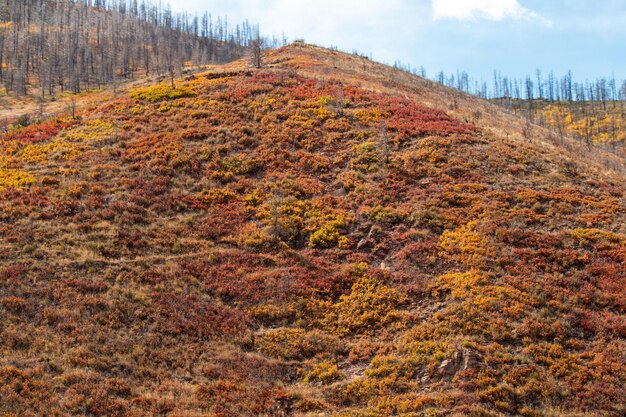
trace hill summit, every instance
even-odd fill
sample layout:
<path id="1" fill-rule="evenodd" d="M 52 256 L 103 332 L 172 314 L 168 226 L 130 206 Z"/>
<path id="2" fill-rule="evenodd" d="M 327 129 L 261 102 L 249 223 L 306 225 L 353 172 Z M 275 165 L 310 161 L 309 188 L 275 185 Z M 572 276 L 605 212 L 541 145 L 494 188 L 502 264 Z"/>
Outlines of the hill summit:
<path id="1" fill-rule="evenodd" d="M 355 56 L 298 43 L 266 53 L 263 69 L 252 69 L 242 60 L 167 84 L 149 85 L 87 108 L 74 117 L 62 116 L 11 130 L 0 137 L 0 416 L 211 416 L 620 415 L 624 412 L 626 211 L 622 172 L 605 166 L 607 156 L 557 147 L 546 130 L 531 126 L 488 103 Z"/>

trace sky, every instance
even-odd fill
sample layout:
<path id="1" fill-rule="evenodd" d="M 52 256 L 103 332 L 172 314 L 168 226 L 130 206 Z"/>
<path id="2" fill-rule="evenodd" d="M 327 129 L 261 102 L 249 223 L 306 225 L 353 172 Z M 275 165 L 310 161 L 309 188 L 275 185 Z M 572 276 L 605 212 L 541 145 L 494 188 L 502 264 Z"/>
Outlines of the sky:
<path id="1" fill-rule="evenodd" d="M 571 69 L 575 78 L 581 80 L 615 76 L 619 80 L 626 80 L 626 0 L 323 0 L 171 0 L 172 9 L 202 13 L 205 9 L 215 16 L 227 16 L 230 23 L 248 20 L 259 25 L 265 35 L 285 35 L 289 40 L 303 39 L 307 42 L 348 51 L 358 50 L 378 61 L 392 64 L 397 61 L 415 68 L 423 66 L 431 78 L 441 70 L 450 73 L 465 69 L 472 77 L 490 80 L 494 70 L 511 77 L 523 77 L 539 68 L 545 73 L 552 71 L 561 76 Z"/>

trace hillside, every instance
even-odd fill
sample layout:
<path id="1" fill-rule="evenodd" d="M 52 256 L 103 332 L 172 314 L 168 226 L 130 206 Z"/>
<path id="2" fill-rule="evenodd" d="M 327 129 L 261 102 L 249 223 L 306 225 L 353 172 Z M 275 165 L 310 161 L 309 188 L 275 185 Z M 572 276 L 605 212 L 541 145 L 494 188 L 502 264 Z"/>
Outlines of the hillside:
<path id="1" fill-rule="evenodd" d="M 551 140 L 552 133 L 478 99 L 358 57 L 301 44 L 267 52 L 262 70 L 250 69 L 244 60 L 176 81 L 176 90 L 165 84 L 144 87 L 88 107 L 74 118 L 63 116 L 7 132 L 0 142 L 0 416 L 398 416 L 433 415 L 618 416 L 624 412 L 626 211 L 623 166 L 610 155 L 572 144 L 567 151 Z"/>
<path id="2" fill-rule="evenodd" d="M 472 123 L 502 138 L 538 143 L 541 148 L 548 148 L 552 152 L 562 154 L 565 159 L 585 160 L 603 172 L 607 167 L 625 174 L 624 155 L 615 155 L 597 148 L 592 149 L 576 137 L 577 132 L 574 125 L 561 136 L 558 132 L 557 126 L 549 124 L 548 115 L 534 115 L 533 119 L 539 124 L 528 123 L 525 117 L 526 113 L 520 110 L 517 105 L 492 105 L 473 96 L 421 77 L 356 56 L 308 45 L 304 48 L 293 48 L 287 53 L 280 49 L 275 51 L 278 56 L 273 60 L 271 51 L 268 58 L 271 67 L 273 62 L 280 67 L 287 67 L 308 76 L 330 80 L 340 78 L 354 85 L 373 91 L 409 98 L 426 106 L 445 111 L 452 116 L 467 122 Z M 593 107 L 584 103 L 570 105 L 573 122 L 582 119 L 576 115 L 584 112 L 584 107 Z M 616 119 L 616 124 L 620 123 L 617 118 L 621 116 L 621 108 L 606 112 Z M 519 107 L 527 107 L 527 101 L 523 100 L 518 102 Z M 554 127 L 550 129 L 542 128 L 543 124 Z M 617 126 L 620 133 L 624 126 Z M 536 106 L 541 109 L 548 106 Z"/>
<path id="3" fill-rule="evenodd" d="M 552 141 L 558 141 L 569 142 L 573 139 L 589 148 L 593 146 L 613 153 L 623 160 L 626 155 L 625 143 L 626 139 L 625 101 L 616 100 L 594 101 L 563 101 L 534 99 L 536 100 L 526 100 L 506 98 L 490 100 L 513 113 L 527 118 L 553 131 Z"/>
<path id="4" fill-rule="evenodd" d="M 252 26 L 246 21 L 231 28 L 226 19 L 218 18 L 214 21 L 207 11 L 202 16 L 175 12 L 167 5 L 149 0 L 0 0 L 0 84 L 7 94 L 20 96 L 35 95 L 42 101 L 66 91 L 78 93 L 108 86 L 114 88 L 120 83 L 155 74 L 168 77 L 170 81 L 187 67 L 228 62 L 243 55 L 247 47 L 261 41 L 258 26 Z"/>
<path id="5" fill-rule="evenodd" d="M 550 103 L 540 105 L 540 116 L 543 122 L 561 134 L 572 135 L 587 143 L 607 145 L 611 149 L 620 150 L 623 155 L 626 141 L 626 121 L 624 101 L 614 102 Z"/>

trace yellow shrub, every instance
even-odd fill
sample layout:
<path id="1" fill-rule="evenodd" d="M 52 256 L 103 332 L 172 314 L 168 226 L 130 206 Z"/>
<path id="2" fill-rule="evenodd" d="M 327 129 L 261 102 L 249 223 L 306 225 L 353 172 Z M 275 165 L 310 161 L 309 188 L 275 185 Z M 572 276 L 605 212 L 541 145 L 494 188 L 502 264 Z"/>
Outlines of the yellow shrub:
<path id="1" fill-rule="evenodd" d="M 262 205 L 258 208 L 257 215 L 259 218 L 263 219 L 268 231 L 272 236 L 274 240 L 279 240 L 292 241 L 303 231 L 305 219 L 305 214 L 308 209 L 308 203 L 304 201 L 298 200 L 294 197 L 288 197 L 284 199 L 274 199 Z"/>
<path id="2" fill-rule="evenodd" d="M 31 144 L 22 149 L 19 154 L 24 161 L 31 163 L 37 163 L 41 164 L 50 159 L 59 160 L 73 160 L 82 153 L 82 148 L 76 144 L 65 142 L 51 142 L 44 144 Z"/>
<path id="3" fill-rule="evenodd" d="M 296 328 L 280 328 L 267 331 L 255 337 L 255 345 L 260 352 L 271 357 L 286 359 L 302 359 L 311 357 L 322 352 L 328 352 L 333 353 L 340 349 L 340 343 L 337 337 L 317 330 L 308 332 L 302 329 Z"/>
<path id="4" fill-rule="evenodd" d="M 303 379 L 303 383 L 310 383 L 329 384 L 335 382 L 344 378 L 345 376 L 339 369 L 337 364 L 333 362 L 327 360 L 316 364 L 314 364 L 310 370 Z"/>
<path id="5" fill-rule="evenodd" d="M 383 206 L 379 205 L 369 210 L 368 216 L 370 219 L 379 223 L 394 224 L 401 223 L 408 217 L 408 213 L 404 209 L 391 206 Z"/>
<path id="6" fill-rule="evenodd" d="M 326 96 L 320 96 L 316 102 L 316 104 L 323 106 L 333 103 L 336 99 L 334 97 L 326 95 Z"/>
<path id="7" fill-rule="evenodd" d="M 361 121 L 368 122 L 376 122 L 381 120 L 385 117 L 378 109 L 374 108 L 372 109 L 362 109 L 356 110 L 354 114 L 355 118 Z"/>
<path id="8" fill-rule="evenodd" d="M 334 117 L 334 113 L 333 113 L 324 107 L 314 107 L 316 108 L 311 108 L 306 111 L 312 116 L 322 121 L 325 121 Z"/>
<path id="9" fill-rule="evenodd" d="M 238 244 L 245 247 L 258 248 L 269 247 L 272 241 L 272 237 L 267 231 L 263 229 L 259 229 L 256 225 L 252 224 L 244 224 L 241 228 L 240 232 L 235 239 Z"/>
<path id="10" fill-rule="evenodd" d="M 98 119 L 90 121 L 86 124 L 68 132 L 65 136 L 66 139 L 73 142 L 90 143 L 96 143 L 104 140 L 113 133 L 114 125 L 109 122 L 105 122 Z"/>
<path id="11" fill-rule="evenodd" d="M 197 94 L 188 88 L 178 88 L 172 89 L 170 85 L 163 84 L 156 85 L 144 88 L 140 88 L 128 94 L 132 98 L 152 102 L 156 102 L 164 100 L 171 100 L 188 97 L 193 97 Z"/>
<path id="12" fill-rule="evenodd" d="M 211 204 L 218 203 L 225 203 L 235 198 L 236 198 L 236 194 L 228 189 L 222 188 L 213 188 L 197 195 L 198 200 Z"/>
<path id="13" fill-rule="evenodd" d="M 301 310 L 298 304 L 294 302 L 295 303 L 283 304 L 272 304 L 274 303 L 253 306 L 245 310 L 246 314 L 248 315 L 258 322 L 266 324 L 278 321 L 285 322 L 289 320 L 295 320 Z"/>
<path id="14" fill-rule="evenodd" d="M 355 157 L 351 162 L 353 167 L 362 171 L 370 172 L 375 171 L 382 160 L 382 153 L 378 148 L 377 142 L 367 141 L 353 147 Z"/>
<path id="15" fill-rule="evenodd" d="M 437 279 L 431 288 L 434 296 L 438 296 L 443 291 L 450 291 L 452 298 L 464 299 L 474 292 L 473 290 L 477 287 L 486 283 L 486 278 L 474 270 L 463 273 L 456 273 L 444 274 Z"/>
<path id="16" fill-rule="evenodd" d="M 493 248 L 487 239 L 481 236 L 476 230 L 477 222 L 473 221 L 453 231 L 445 231 L 441 236 L 438 245 L 441 256 L 450 256 L 471 267 L 478 266 L 482 264 L 483 257 L 493 255 Z"/>
<path id="17" fill-rule="evenodd" d="M 375 279 L 364 275 L 356 281 L 349 294 L 342 295 L 337 303 L 330 306 L 326 315 L 322 320 L 322 325 L 331 332 L 340 335 L 346 335 L 354 333 L 370 334 L 374 331 L 390 324 L 399 318 L 398 306 L 405 302 L 405 297 L 398 293 L 396 289 L 387 286 Z"/>
<path id="18" fill-rule="evenodd" d="M 35 177 L 27 172 L 15 170 L 4 170 L 0 169 L 0 190 L 3 190 L 5 188 L 22 188 L 31 184 L 35 183 Z"/>
<path id="19" fill-rule="evenodd" d="M 327 248 L 336 246 L 343 247 L 347 247 L 349 243 L 348 239 L 344 236 L 340 236 L 338 229 L 344 225 L 343 217 L 339 219 L 330 221 L 323 224 L 321 228 L 311 234 L 309 239 L 311 247 Z"/>
<path id="20" fill-rule="evenodd" d="M 596 241 L 600 240 L 604 240 L 614 242 L 620 242 L 620 237 L 612 232 L 598 229 L 591 229 L 575 228 L 571 233 L 574 238 L 581 244 L 585 244 Z"/>
<path id="21" fill-rule="evenodd" d="M 136 105 L 130 109 L 131 113 L 135 115 L 144 113 L 146 109 L 145 107 L 137 105 Z"/>
<path id="22" fill-rule="evenodd" d="M 266 194 L 259 190 L 253 190 L 243 198 L 243 201 L 246 206 L 251 207 L 257 207 L 264 201 L 267 196 Z"/>
<path id="23" fill-rule="evenodd" d="M 255 338 L 255 345 L 260 352 L 268 356 L 273 357 L 288 359 L 304 356 L 313 348 L 304 340 L 305 330 L 301 329 L 285 328 L 281 328 L 268 331 L 260 335 Z"/>

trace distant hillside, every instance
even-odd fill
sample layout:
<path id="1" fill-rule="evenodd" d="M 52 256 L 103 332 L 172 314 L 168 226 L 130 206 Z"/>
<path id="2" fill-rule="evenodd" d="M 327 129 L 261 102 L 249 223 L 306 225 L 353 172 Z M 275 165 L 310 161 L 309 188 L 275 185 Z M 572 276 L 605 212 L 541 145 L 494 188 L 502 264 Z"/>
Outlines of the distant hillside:
<path id="1" fill-rule="evenodd" d="M 89 107 L 72 118 L 64 115 L 4 133 L 0 142 L 0 416 L 406 416 L 427 415 L 620 416 L 625 412 L 626 353 L 626 224 L 625 177 L 615 156 L 565 138 L 561 145 L 554 134 L 488 102 L 355 56 L 298 43 L 266 53 L 261 70 L 249 67 L 246 59 L 170 83 L 146 86 Z"/>
<path id="2" fill-rule="evenodd" d="M 574 78 L 570 70 L 561 78 L 551 72 L 544 75 L 538 68 L 534 75 L 521 79 L 504 76 L 495 70 L 491 83 L 472 78 L 467 72 L 463 71 L 448 75 L 440 71 L 432 80 L 440 84 L 486 99 L 516 114 L 526 117 L 529 121 L 556 131 L 560 140 L 569 135 L 583 142 L 588 146 L 595 145 L 626 158 L 624 143 L 626 136 L 626 122 L 624 118 L 624 104 L 626 100 L 626 80 L 618 80 L 614 76 L 581 81 Z M 426 78 L 426 73 L 424 67 L 417 71 L 410 68 L 405 69 Z"/>
<path id="3" fill-rule="evenodd" d="M 249 44 L 260 39 L 259 28 L 246 22 L 232 27 L 224 18 L 213 20 L 207 12 L 202 16 L 173 12 L 161 2 L 128 0 L 0 0 L 0 83 L 8 93 L 23 95 L 34 94 L 42 99 L 64 91 L 79 92 L 112 85 L 138 76 L 165 75 L 171 78 L 179 76 L 185 67 L 230 61 L 242 56 Z"/>
<path id="4" fill-rule="evenodd" d="M 601 145 L 618 153 L 625 157 L 626 127 L 626 118 L 625 114 L 626 108 L 624 101 L 549 101 L 537 100 L 517 100 L 499 99 L 493 101 L 498 104 L 528 118 L 537 123 L 550 128 L 560 137 L 571 136 L 589 145 Z"/>

